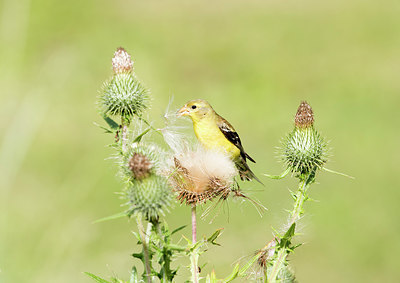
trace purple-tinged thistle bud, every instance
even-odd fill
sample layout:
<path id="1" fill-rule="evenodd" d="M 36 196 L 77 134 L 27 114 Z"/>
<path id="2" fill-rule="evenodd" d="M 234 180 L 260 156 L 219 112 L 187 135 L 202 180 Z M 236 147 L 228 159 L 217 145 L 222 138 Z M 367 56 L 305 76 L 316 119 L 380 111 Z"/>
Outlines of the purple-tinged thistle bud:
<path id="1" fill-rule="evenodd" d="M 112 59 L 112 63 L 113 69 L 115 74 L 127 72 L 128 73 L 132 71 L 133 71 L 133 62 L 130 55 L 124 48 L 120 47 L 115 51 L 114 56 Z"/>
<path id="2" fill-rule="evenodd" d="M 103 92 L 100 97 L 100 103 L 101 109 L 106 116 L 119 116 L 129 121 L 135 115 L 140 116 L 144 110 L 148 108 L 149 96 L 148 90 L 143 86 L 133 73 L 133 62 L 130 55 L 122 48 L 118 48 L 115 53 L 112 59 L 112 63 L 114 74 L 112 78 L 104 84 Z"/>

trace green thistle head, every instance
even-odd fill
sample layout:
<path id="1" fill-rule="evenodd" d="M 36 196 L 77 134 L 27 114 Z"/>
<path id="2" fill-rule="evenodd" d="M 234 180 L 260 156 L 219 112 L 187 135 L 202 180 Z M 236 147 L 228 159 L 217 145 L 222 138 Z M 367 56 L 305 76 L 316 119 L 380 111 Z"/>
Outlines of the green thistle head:
<path id="1" fill-rule="evenodd" d="M 139 115 L 147 108 L 148 108 L 149 94 L 147 90 L 136 77 L 133 72 L 133 62 L 129 54 L 122 48 L 118 48 L 114 55 L 112 62 L 114 73 L 113 78 L 104 84 L 103 91 L 100 98 L 100 102 L 101 108 L 104 114 L 112 116 L 120 116 L 129 121 L 133 115 Z"/>
<path id="2" fill-rule="evenodd" d="M 314 175 L 319 168 L 320 170 L 327 161 L 327 154 L 326 143 L 325 141 L 313 126 L 314 122 L 314 117 L 312 109 L 307 102 L 302 101 L 298 109 L 295 118 L 295 129 L 283 140 L 283 159 L 287 168 L 293 173 L 297 173 L 300 178 L 307 175 Z"/>
<path id="3" fill-rule="evenodd" d="M 134 180 L 129 184 L 125 194 L 125 196 L 128 201 L 127 205 L 129 206 L 128 213 L 129 216 L 137 214 L 141 214 L 146 217 L 147 220 L 158 219 L 160 215 L 164 215 L 171 203 L 171 190 L 165 177 L 157 175 L 152 175 L 141 180 Z"/>
<path id="4" fill-rule="evenodd" d="M 124 197 L 127 201 L 128 209 L 128 216 L 141 214 L 149 220 L 154 219 L 158 219 L 160 215 L 164 215 L 171 203 L 172 199 L 172 192 L 166 177 L 161 173 L 161 166 L 164 154 L 159 148 L 153 145 L 146 145 L 138 143 L 134 143 L 128 150 L 126 154 L 122 158 L 121 167 L 123 175 L 127 183 L 127 187 L 124 193 Z"/>

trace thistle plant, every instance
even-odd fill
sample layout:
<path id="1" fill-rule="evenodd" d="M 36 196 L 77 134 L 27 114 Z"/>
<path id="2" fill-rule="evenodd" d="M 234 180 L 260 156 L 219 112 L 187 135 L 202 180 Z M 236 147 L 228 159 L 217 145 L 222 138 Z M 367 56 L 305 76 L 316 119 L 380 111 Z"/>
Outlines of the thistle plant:
<path id="1" fill-rule="evenodd" d="M 287 258 L 300 244 L 294 244 L 293 239 L 296 234 L 298 223 L 304 213 L 304 205 L 306 201 L 310 200 L 308 193 L 311 185 L 315 182 L 318 171 L 325 168 L 324 166 L 328 160 L 328 151 L 326 141 L 314 127 L 314 116 L 312 108 L 307 102 L 303 101 L 298 108 L 294 121 L 294 130 L 283 139 L 281 150 L 281 158 L 285 166 L 285 172 L 279 176 L 268 176 L 274 179 L 279 179 L 283 178 L 290 173 L 294 177 L 298 180 L 298 186 L 297 191 L 291 193 L 294 203 L 293 207 L 289 214 L 283 233 L 276 232 L 273 239 L 263 248 L 259 252 L 258 264 L 264 271 L 264 279 L 268 282 L 295 282 L 295 277 L 288 264 Z"/>
<path id="2" fill-rule="evenodd" d="M 149 107 L 150 93 L 138 79 L 133 70 L 133 62 L 130 55 L 122 48 L 118 48 L 112 59 L 113 75 L 104 85 L 98 101 L 99 111 L 108 126 L 100 128 L 113 135 L 112 147 L 115 151 L 114 156 L 123 185 L 120 195 L 124 202 L 124 211 L 98 221 L 124 217 L 128 217 L 136 220 L 137 232 L 132 232 L 142 250 L 131 255 L 143 263 L 143 274 L 139 276 L 136 265 L 132 268 L 129 282 L 114 277 L 109 281 L 87 272 L 91 278 L 100 283 L 143 282 L 173 282 L 178 270 L 173 264 L 177 255 L 187 256 L 190 262 L 191 282 L 198 283 L 202 278 L 207 282 L 230 282 L 238 278 L 249 278 L 251 269 L 256 263 L 263 271 L 262 280 L 269 282 L 294 282 L 295 278 L 288 264 L 287 258 L 300 244 L 293 243 L 297 225 L 304 213 L 304 203 L 309 200 L 308 192 L 311 185 L 315 182 L 318 171 L 322 169 L 330 171 L 324 167 L 328 159 L 327 143 L 315 128 L 313 111 L 307 102 L 302 102 L 295 116 L 295 128 L 282 141 L 281 155 L 285 168 L 283 175 L 269 177 L 279 179 L 291 174 L 299 182 L 297 191 L 291 193 L 294 203 L 283 232 L 276 232 L 273 238 L 244 265 L 236 264 L 230 274 L 222 279 L 218 279 L 214 270 L 204 278 L 200 277 L 199 258 L 207 249 L 209 245 L 220 245 L 215 241 L 221 236 L 222 228 L 218 229 L 209 237 L 197 236 L 197 223 L 196 208 L 209 202 L 216 204 L 227 200 L 230 195 L 237 196 L 250 200 L 260 210 L 266 209 L 260 204 L 250 199 L 242 193 L 236 180 L 238 171 L 233 161 L 226 154 L 188 145 L 187 141 L 167 126 L 159 131 L 145 117 L 146 111 Z M 171 231 L 165 218 L 175 202 L 189 206 L 191 211 L 191 237 L 181 236 L 187 241 L 186 245 L 173 244 L 172 236 L 186 227 L 182 226 Z M 150 140 L 153 134 L 161 134 L 172 152 L 165 150 Z M 207 215 L 212 205 L 205 210 Z"/>
<path id="3" fill-rule="evenodd" d="M 196 206 L 217 198 L 224 201 L 233 190 L 234 182 L 234 178 L 237 173 L 236 167 L 229 157 L 224 154 L 216 152 L 208 151 L 199 148 L 195 151 L 191 151 L 183 152 L 174 156 L 174 164 L 171 170 L 171 183 L 174 189 L 178 193 L 177 198 L 180 202 L 191 206 L 192 235 L 192 239 L 189 243 L 190 247 L 192 282 L 199 283 L 199 271 L 198 260 L 202 246 L 208 242 L 214 243 L 214 238 L 218 237 L 221 231 L 219 229 L 211 238 L 212 240 L 207 239 L 197 242 L 197 231 Z"/>
<path id="4" fill-rule="evenodd" d="M 157 279 L 161 282 L 172 282 L 178 271 L 171 266 L 177 254 L 187 255 L 190 259 L 191 264 L 192 282 L 198 282 L 200 278 L 199 273 L 198 258 L 207 244 L 217 245 L 216 240 L 220 235 L 222 230 L 218 229 L 209 237 L 203 237 L 197 240 L 196 227 L 196 205 L 204 203 L 215 198 L 226 199 L 229 193 L 233 191 L 234 185 L 233 177 L 238 173 L 233 163 L 225 155 L 207 152 L 203 150 L 168 154 L 157 145 L 147 140 L 152 133 L 167 133 L 167 131 L 156 130 L 143 116 L 149 106 L 149 92 L 137 78 L 133 71 L 133 62 L 130 55 L 122 48 L 118 48 L 112 59 L 113 75 L 104 85 L 98 103 L 101 115 L 107 123 L 107 127 L 99 126 L 107 132 L 114 135 L 114 142 L 111 146 L 116 152 L 114 156 L 120 170 L 119 174 L 125 187 L 120 194 L 125 203 L 125 211 L 99 220 L 102 221 L 125 216 L 136 219 L 138 232 L 132 232 L 143 249 L 139 252 L 131 254 L 134 258 L 139 259 L 143 264 L 143 273 L 140 278 L 134 265 L 132 269 L 130 282 L 153 282 Z M 174 194 L 179 202 L 191 205 L 192 217 L 192 239 L 185 238 L 188 244 L 183 246 L 172 243 L 172 235 L 180 231 L 185 225 L 170 232 L 165 216 L 172 206 L 174 199 Z M 98 282 L 110 282 L 91 273 L 86 273 Z M 125 282 L 117 278 L 112 278 L 111 282 Z"/>
<path id="5" fill-rule="evenodd" d="M 146 140 L 147 136 L 156 131 L 143 116 L 149 105 L 149 92 L 138 79 L 133 71 L 133 62 L 130 55 L 122 48 L 118 48 L 112 58 L 113 76 L 104 84 L 98 103 L 101 114 L 108 126 L 101 128 L 114 135 L 114 142 L 111 146 L 116 150 L 115 158 L 120 170 L 120 175 L 124 185 L 121 195 L 125 202 L 126 209 L 121 213 L 101 219 L 100 221 L 125 216 L 136 219 L 138 231 L 133 233 L 142 247 L 142 251 L 138 253 L 133 253 L 132 256 L 142 261 L 144 272 L 141 278 L 137 275 L 136 266 L 132 270 L 131 282 L 153 282 L 156 277 L 163 282 L 171 282 L 176 274 L 176 270 L 172 269 L 171 264 L 172 258 L 177 253 L 183 252 L 185 249 L 171 244 L 171 236 L 180 229 L 170 232 L 167 223 L 161 219 L 169 210 L 172 204 L 172 191 L 167 177 L 163 172 L 166 161 L 166 155 L 160 147 Z M 109 282 L 92 274 L 88 275 L 99 282 Z M 123 282 L 115 277 L 112 282 Z M 158 270 L 153 266 L 155 261 L 157 262 Z"/>

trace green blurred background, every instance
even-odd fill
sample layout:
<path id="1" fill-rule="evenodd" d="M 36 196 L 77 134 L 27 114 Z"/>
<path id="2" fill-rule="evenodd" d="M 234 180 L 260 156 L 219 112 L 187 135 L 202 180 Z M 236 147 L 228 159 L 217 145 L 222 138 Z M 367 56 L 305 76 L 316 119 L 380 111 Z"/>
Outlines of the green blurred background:
<path id="1" fill-rule="evenodd" d="M 292 203 L 287 190 L 296 186 L 295 180 L 275 181 L 262 177 L 263 173 L 280 173 L 282 165 L 277 162 L 276 151 L 280 138 L 293 128 L 293 117 L 300 101 L 306 99 L 314 109 L 317 128 L 329 139 L 334 155 L 326 167 L 355 176 L 355 180 L 323 172 L 319 176 L 319 184 L 312 187 L 311 196 L 318 201 L 306 204 L 307 214 L 303 221 L 301 240 L 306 243 L 290 259 L 300 282 L 400 282 L 400 205 L 399 171 L 400 149 L 399 113 L 400 103 L 400 2 L 359 0 L 319 1 L 315 0 L 293 1 L 280 0 L 262 1 L 124 1 L 89 0 L 85 1 L 3 0 L 0 4 L 0 114 L 0 226 L 0 282 L 93 282 L 82 272 L 87 271 L 106 277 L 114 274 L 128 279 L 130 267 L 136 262 L 129 255 L 138 249 L 131 233 L 136 224 L 125 219 L 93 224 L 94 220 L 121 211 L 121 201 L 115 193 L 121 188 L 112 160 L 104 160 L 113 152 L 105 146 L 113 140 L 92 123 L 101 122 L 95 103 L 102 84 L 111 74 L 111 58 L 116 48 L 122 45 L 134 56 L 136 74 L 152 92 L 153 100 L 150 115 L 157 125 L 162 126 L 162 115 L 171 96 L 175 108 L 194 98 L 208 99 L 216 110 L 233 124 L 240 134 L 246 149 L 257 161 L 252 170 L 267 184 L 264 188 L 253 182 L 241 186 L 268 207 L 268 212 L 261 219 L 250 204 L 235 200 L 220 208 L 216 222 L 200 221 L 200 234 L 208 234 L 217 228 L 226 228 L 220 240 L 222 247 L 213 247 L 201 259 L 205 273 L 215 268 L 220 277 L 226 276 L 236 260 L 248 258 L 272 238 L 272 227 L 280 228 Z M 189 209 L 178 205 L 166 216 L 171 227 L 189 223 Z M 177 283 L 187 278 L 186 258 L 180 258 L 181 267 Z"/>

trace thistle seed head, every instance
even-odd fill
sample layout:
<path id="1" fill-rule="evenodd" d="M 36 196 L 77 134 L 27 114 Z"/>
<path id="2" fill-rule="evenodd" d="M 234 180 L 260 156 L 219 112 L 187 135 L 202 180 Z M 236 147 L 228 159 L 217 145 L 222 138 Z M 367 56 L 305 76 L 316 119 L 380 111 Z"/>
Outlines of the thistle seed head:
<path id="1" fill-rule="evenodd" d="M 130 158 L 128 166 L 131 171 L 134 178 L 138 180 L 141 180 L 145 178 L 149 177 L 151 171 L 152 165 L 150 161 L 145 155 L 135 152 L 131 158 Z"/>
<path id="2" fill-rule="evenodd" d="M 218 197 L 225 200 L 232 190 L 234 182 L 234 177 L 237 173 L 236 169 L 233 163 L 228 157 L 223 154 L 216 152 L 207 151 L 201 149 L 184 153 L 174 157 L 174 164 L 171 170 L 171 176 L 170 181 L 173 188 L 178 194 L 177 198 L 181 203 L 190 204 L 200 204 Z"/>
<path id="3" fill-rule="evenodd" d="M 133 62 L 130 55 L 124 48 L 120 47 L 115 51 L 112 61 L 113 70 L 115 74 L 122 73 L 128 73 L 132 71 L 133 69 Z"/>
<path id="4" fill-rule="evenodd" d="M 314 121 L 314 117 L 313 112 L 311 107 L 306 101 L 302 101 L 299 107 L 295 116 L 295 126 L 299 128 L 307 128 L 313 126 Z"/>

